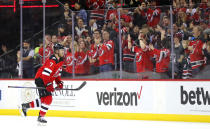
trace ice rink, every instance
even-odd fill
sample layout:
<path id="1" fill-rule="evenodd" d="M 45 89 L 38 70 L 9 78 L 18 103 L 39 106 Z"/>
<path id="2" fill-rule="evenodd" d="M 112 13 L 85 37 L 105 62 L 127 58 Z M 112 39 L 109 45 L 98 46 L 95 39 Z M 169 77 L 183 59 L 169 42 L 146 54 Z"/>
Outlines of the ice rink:
<path id="1" fill-rule="evenodd" d="M 102 119 L 82 118 L 71 118 L 51 117 L 45 117 L 48 122 L 46 126 L 39 126 L 37 122 L 37 117 L 26 117 L 26 118 L 18 116 L 0 116 L 0 128 L 3 129 L 13 129 L 17 128 L 24 129 L 38 129 L 36 128 L 45 129 L 95 129 L 210 129 L 210 123 L 200 123 L 180 122 L 172 122 L 154 121 L 150 121 L 130 120 L 122 120 Z"/>

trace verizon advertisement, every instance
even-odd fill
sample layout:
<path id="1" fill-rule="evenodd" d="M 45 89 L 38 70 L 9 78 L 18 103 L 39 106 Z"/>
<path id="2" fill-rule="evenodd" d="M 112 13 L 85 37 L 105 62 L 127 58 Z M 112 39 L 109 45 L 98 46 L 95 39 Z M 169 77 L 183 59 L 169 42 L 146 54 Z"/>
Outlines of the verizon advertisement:
<path id="1" fill-rule="evenodd" d="M 154 112 L 153 104 L 153 95 L 151 94 L 152 90 L 152 86 L 145 86 L 140 82 L 129 82 L 129 86 L 123 81 L 88 81 L 86 86 L 78 92 L 74 91 L 75 99 L 76 99 L 75 108 L 72 108 L 72 110 L 83 111 L 87 111 L 108 112 L 119 112 L 136 113 L 140 112 L 145 113 L 149 113 Z"/>
<path id="2" fill-rule="evenodd" d="M 138 102 L 139 102 L 141 97 L 142 85 L 141 88 L 140 92 L 118 92 L 116 87 L 114 88 L 114 92 L 96 92 L 98 103 L 98 105 L 115 106 L 138 106 Z"/>
<path id="3" fill-rule="evenodd" d="M 106 112 L 140 113 L 167 114 L 179 114 L 202 115 L 210 115 L 210 111 L 209 107 L 210 103 L 210 81 L 167 81 L 87 81 L 87 84 L 81 89 L 77 91 L 65 90 L 57 91 L 53 93 L 53 102 L 49 110 L 58 110 L 81 111 Z M 6 82 L 2 80 L 0 89 L 0 109 L 17 109 L 19 104 L 25 102 L 29 102 L 39 97 L 36 89 L 24 88 L 16 89 L 18 88 L 8 88 L 8 86 L 16 86 L 31 87 L 35 87 L 34 80 L 12 80 Z M 64 80 L 64 88 L 70 89 L 79 87 L 83 81 L 76 81 Z"/>

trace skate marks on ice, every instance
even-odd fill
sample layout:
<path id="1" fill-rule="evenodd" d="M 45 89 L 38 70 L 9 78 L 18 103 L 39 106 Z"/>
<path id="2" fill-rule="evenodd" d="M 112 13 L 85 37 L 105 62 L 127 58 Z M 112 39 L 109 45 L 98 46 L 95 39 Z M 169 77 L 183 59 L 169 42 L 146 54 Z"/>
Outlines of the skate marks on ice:
<path id="1" fill-rule="evenodd" d="M 0 116 L 0 127 L 3 129 L 12 129 L 16 128 L 27 129 L 62 129 L 60 128 L 67 129 L 82 129 L 86 128 L 97 129 L 111 129 L 115 128 L 126 129 L 200 129 L 210 129 L 210 124 L 208 123 L 201 123 L 181 122 L 172 122 L 154 121 L 150 121 L 130 120 L 122 120 L 102 119 L 97 119 L 77 118 L 72 118 L 52 117 L 45 117 L 48 122 L 45 126 L 41 125 L 42 126 L 38 125 L 37 118 L 38 117 L 31 116 L 27 117 L 13 116 Z"/>

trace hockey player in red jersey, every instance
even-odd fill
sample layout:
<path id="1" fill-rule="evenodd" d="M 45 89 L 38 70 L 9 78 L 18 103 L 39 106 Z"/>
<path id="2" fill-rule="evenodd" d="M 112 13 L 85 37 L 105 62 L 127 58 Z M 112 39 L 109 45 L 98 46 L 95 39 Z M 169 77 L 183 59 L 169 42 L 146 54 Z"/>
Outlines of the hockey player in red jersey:
<path id="1" fill-rule="evenodd" d="M 62 67 L 63 63 L 64 49 L 63 45 L 59 44 L 55 44 L 54 47 L 54 53 L 37 72 L 35 78 L 35 83 L 38 88 L 47 88 L 45 89 L 38 89 L 40 98 L 33 101 L 29 103 L 23 103 L 22 106 L 22 111 L 25 117 L 26 115 L 27 117 L 27 110 L 30 108 L 40 107 L 41 109 L 39 113 L 38 120 L 38 122 L 43 123 L 47 123 L 47 122 L 44 118 L 45 115 L 48 110 L 50 105 L 52 102 L 52 91 L 53 93 L 55 89 L 62 89 L 63 87 L 63 82 L 61 81 L 61 77 Z M 54 80 L 57 85 L 57 86 L 54 90 L 53 83 L 53 82 Z"/>

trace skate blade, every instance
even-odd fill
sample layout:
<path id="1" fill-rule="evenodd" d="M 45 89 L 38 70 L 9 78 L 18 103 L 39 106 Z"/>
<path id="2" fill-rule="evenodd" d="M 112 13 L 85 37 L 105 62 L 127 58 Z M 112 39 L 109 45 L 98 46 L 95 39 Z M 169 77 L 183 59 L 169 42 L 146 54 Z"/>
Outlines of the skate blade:
<path id="1" fill-rule="evenodd" d="M 22 117 L 26 117 L 22 111 L 21 105 L 20 107 L 18 104 L 18 107 L 20 114 Z"/>
<path id="2" fill-rule="evenodd" d="M 41 126 L 46 126 L 47 124 L 48 123 L 44 123 L 38 122 L 37 125 L 43 127 Z"/>

